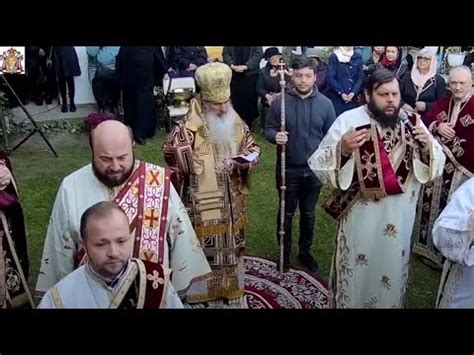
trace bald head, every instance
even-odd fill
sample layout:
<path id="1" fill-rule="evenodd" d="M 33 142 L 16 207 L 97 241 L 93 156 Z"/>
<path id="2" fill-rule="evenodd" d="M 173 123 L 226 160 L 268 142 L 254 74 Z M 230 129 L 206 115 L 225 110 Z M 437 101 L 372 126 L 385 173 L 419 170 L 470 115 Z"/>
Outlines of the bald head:
<path id="1" fill-rule="evenodd" d="M 461 100 L 467 97 L 471 91 L 472 87 L 472 74 L 470 68 L 466 66 L 462 65 L 463 66 L 458 66 L 451 69 L 449 75 L 449 87 L 455 100 Z"/>
<path id="2" fill-rule="evenodd" d="M 95 175 L 101 182 L 110 187 L 121 185 L 131 174 L 133 170 L 134 161 L 133 150 L 133 136 L 129 128 L 118 120 L 107 120 L 102 122 L 91 131 L 90 138 L 90 143 L 93 155 L 93 167 Z"/>
<path id="3" fill-rule="evenodd" d="M 133 146 L 133 134 L 130 128 L 121 122 L 115 119 L 113 120 L 106 120 L 97 125 L 90 133 L 90 143 L 91 149 L 94 149 L 94 145 L 97 140 L 100 144 L 107 143 L 115 144 L 115 142 L 119 141 L 122 143 L 128 140 Z"/>

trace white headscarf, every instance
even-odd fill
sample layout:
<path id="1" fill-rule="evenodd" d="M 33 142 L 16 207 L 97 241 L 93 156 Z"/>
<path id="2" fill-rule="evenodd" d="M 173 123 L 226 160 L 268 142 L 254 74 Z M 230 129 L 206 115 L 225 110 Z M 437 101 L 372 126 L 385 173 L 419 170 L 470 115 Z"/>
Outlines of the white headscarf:
<path id="1" fill-rule="evenodd" d="M 348 63 L 352 57 L 354 53 L 353 47 L 337 47 L 334 51 L 340 63 Z"/>
<path id="2" fill-rule="evenodd" d="M 418 54 L 415 59 L 415 62 L 412 69 L 411 74 L 411 78 L 414 84 L 420 89 L 424 87 L 425 83 L 436 75 L 437 71 L 437 65 L 438 63 L 436 53 L 429 47 L 425 47 L 424 49 L 420 50 Z M 417 61 L 419 56 L 427 56 L 431 57 L 430 68 L 426 74 L 421 74 L 417 66 Z"/>

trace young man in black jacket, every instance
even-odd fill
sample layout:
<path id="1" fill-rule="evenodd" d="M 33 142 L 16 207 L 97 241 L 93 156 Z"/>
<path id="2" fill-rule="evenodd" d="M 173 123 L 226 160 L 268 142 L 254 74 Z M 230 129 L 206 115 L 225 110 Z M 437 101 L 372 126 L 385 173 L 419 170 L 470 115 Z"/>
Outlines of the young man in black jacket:
<path id="1" fill-rule="evenodd" d="M 280 145 L 286 145 L 286 173 L 285 214 L 284 263 L 283 268 L 285 272 L 289 270 L 290 266 L 292 219 L 297 206 L 299 205 L 300 217 L 299 259 L 302 264 L 311 271 L 318 271 L 319 265 L 310 252 L 314 233 L 315 209 L 322 184 L 310 169 L 307 162 L 309 158 L 318 147 L 322 139 L 336 118 L 335 110 L 331 101 L 318 91 L 316 84 L 316 69 L 314 61 L 306 57 L 299 57 L 291 65 L 293 70 L 292 83 L 286 90 L 286 132 L 280 132 L 281 120 L 281 97 L 277 97 L 272 103 L 267 118 L 264 133 L 268 141 L 279 146 L 277 150 L 277 187 L 280 191 Z M 277 229 L 280 225 L 280 215 L 278 212 Z"/>

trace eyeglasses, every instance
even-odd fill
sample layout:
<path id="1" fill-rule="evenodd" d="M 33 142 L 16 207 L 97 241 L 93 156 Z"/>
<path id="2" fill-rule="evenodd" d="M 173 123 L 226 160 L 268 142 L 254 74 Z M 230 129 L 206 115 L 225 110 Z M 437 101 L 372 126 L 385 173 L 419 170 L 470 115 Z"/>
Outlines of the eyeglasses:
<path id="1" fill-rule="evenodd" d="M 417 60 L 431 61 L 432 59 L 433 58 L 427 57 L 417 57 Z"/>

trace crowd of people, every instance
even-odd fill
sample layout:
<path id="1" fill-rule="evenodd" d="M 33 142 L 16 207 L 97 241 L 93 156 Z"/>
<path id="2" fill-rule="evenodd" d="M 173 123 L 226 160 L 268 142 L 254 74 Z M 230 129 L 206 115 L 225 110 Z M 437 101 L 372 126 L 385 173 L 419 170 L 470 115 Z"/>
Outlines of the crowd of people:
<path id="1" fill-rule="evenodd" d="M 291 269 L 292 223 L 297 207 L 300 211 L 298 258 L 309 272 L 319 272 L 319 263 L 311 251 L 317 223 L 314 211 L 323 185 L 332 187 L 333 193 L 324 203 L 324 209 L 338 224 L 329 288 L 329 308 L 403 308 L 412 251 L 433 268 L 444 268 L 436 307 L 459 308 L 474 306 L 472 243 L 474 232 L 474 191 L 471 149 L 474 109 L 471 68 L 461 65 L 450 69 L 448 83 L 438 72 L 436 47 L 423 47 L 405 57 L 401 47 L 372 47 L 368 59 L 357 47 L 336 47 L 325 64 L 320 52 L 304 49 L 282 64 L 284 53 L 275 47 L 224 47 L 222 60 L 207 59 L 205 47 L 88 47 L 89 73 L 100 113 L 89 120 L 91 162 L 63 179 L 53 206 L 45 238 L 40 270 L 33 298 L 27 284 L 29 266 L 26 245 L 25 223 L 10 163 L 5 155 L 0 156 L 0 227 L 3 231 L 0 243 L 0 277 L 0 304 L 5 308 L 39 304 L 39 308 L 184 308 L 186 304 L 207 303 L 219 300 L 244 308 L 243 260 L 249 212 L 246 206 L 253 171 L 258 168 L 261 149 L 252 136 L 254 120 L 260 115 L 263 137 L 276 146 L 276 191 L 285 202 L 285 214 L 276 216 L 275 235 L 280 243 L 279 225 L 284 227 L 282 270 L 287 273 Z M 198 89 L 186 115 L 172 129 L 161 148 L 167 167 L 135 159 L 133 143 L 143 143 L 155 133 L 156 123 L 153 90 L 166 77 L 193 77 Z M 75 110 L 73 77 L 80 74 L 74 47 L 34 50 L 40 58 L 53 59 L 64 110 Z M 285 149 L 285 186 L 280 173 L 283 145 Z M 123 96 L 124 119 L 116 114 L 121 91 Z M 285 116 L 285 130 L 280 129 L 283 112 Z M 260 68 L 262 57 L 268 64 Z"/>

